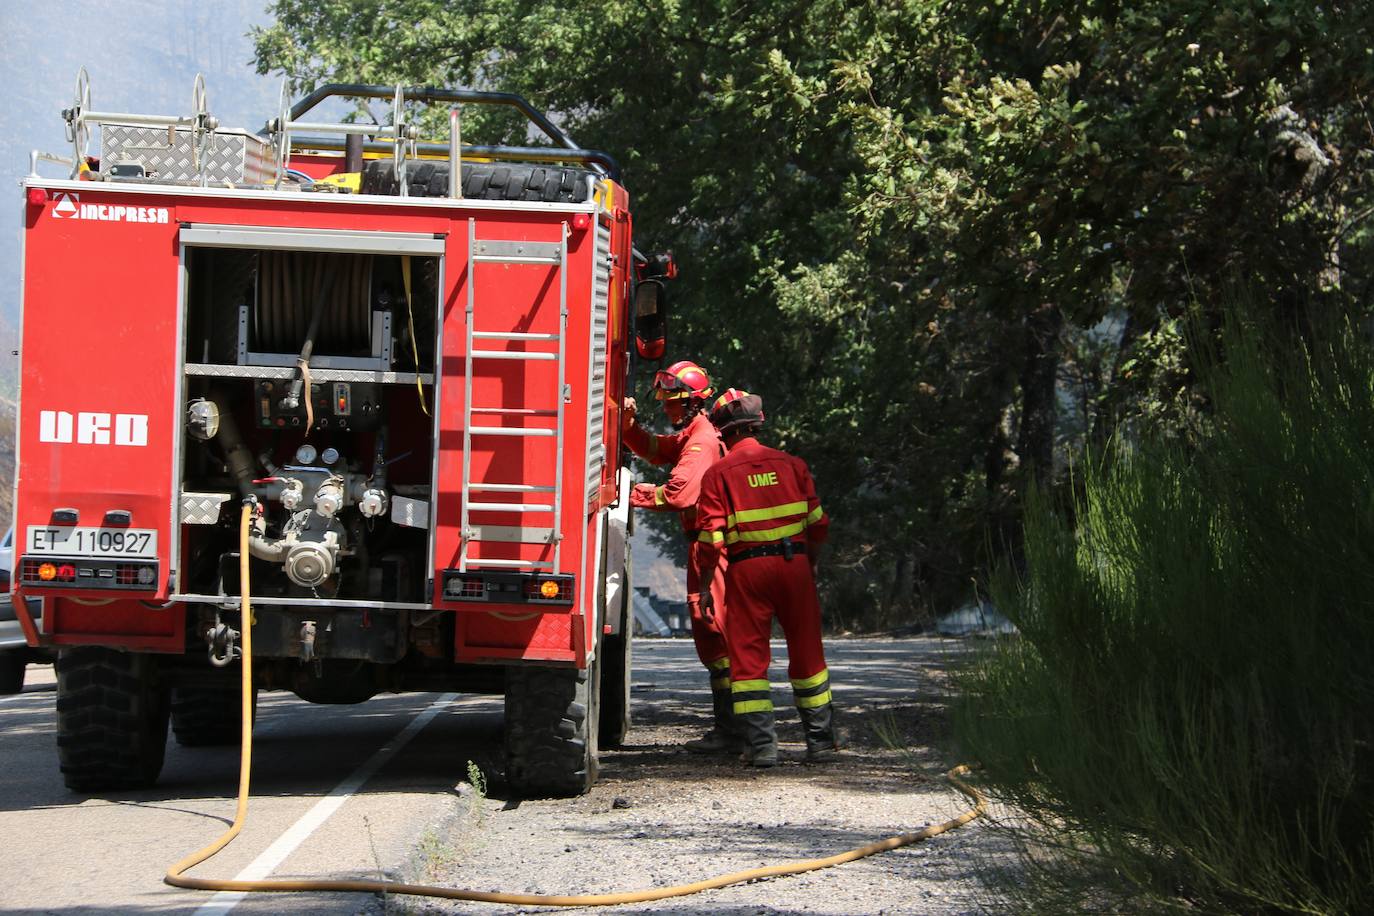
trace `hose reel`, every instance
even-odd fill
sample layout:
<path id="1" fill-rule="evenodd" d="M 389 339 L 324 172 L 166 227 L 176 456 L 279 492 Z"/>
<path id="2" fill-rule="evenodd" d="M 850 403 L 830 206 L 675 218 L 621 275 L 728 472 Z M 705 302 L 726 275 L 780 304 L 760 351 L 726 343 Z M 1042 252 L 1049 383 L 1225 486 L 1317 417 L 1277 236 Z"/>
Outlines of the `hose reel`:
<path id="1" fill-rule="evenodd" d="M 264 352 L 288 353 L 299 351 L 310 327 L 314 303 L 323 290 L 329 273 L 334 273 L 334 280 L 319 326 L 315 349 L 342 354 L 368 352 L 371 346 L 373 257 L 358 254 L 265 250 L 260 253 L 255 321 L 255 349 Z"/>

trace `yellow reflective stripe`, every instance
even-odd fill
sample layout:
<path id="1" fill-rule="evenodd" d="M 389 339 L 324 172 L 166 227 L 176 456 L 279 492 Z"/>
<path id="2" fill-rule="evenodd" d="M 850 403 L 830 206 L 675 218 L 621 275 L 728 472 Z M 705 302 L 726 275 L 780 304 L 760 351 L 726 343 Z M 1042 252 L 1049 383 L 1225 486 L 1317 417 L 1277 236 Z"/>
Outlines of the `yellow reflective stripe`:
<path id="1" fill-rule="evenodd" d="M 725 656 L 706 663 L 707 668 L 714 671 L 717 670 L 728 669 L 730 666 L 730 660 L 728 656 Z"/>
<path id="2" fill-rule="evenodd" d="M 824 516 L 824 511 L 819 505 L 809 513 L 806 519 L 807 523 L 810 524 L 814 523 Z"/>
<path id="3" fill-rule="evenodd" d="M 795 703 L 798 708 L 815 708 L 830 703 L 832 698 L 831 691 L 827 690 L 819 695 L 809 696 L 795 697 Z"/>
<path id="4" fill-rule="evenodd" d="M 727 534 L 727 543 L 733 543 L 738 541 L 749 542 L 766 542 L 778 540 L 802 533 L 806 527 L 806 522 L 797 522 L 792 524 L 769 529 L 739 532 L 735 533 L 733 541 Z"/>
<path id="5" fill-rule="evenodd" d="M 725 537 L 720 531 L 702 531 L 698 537 L 698 542 L 719 545 L 725 541 Z"/>
<path id="6" fill-rule="evenodd" d="M 660 506 L 664 505 L 666 501 L 664 494 L 664 486 L 655 487 L 654 494 L 655 505 Z"/>
<path id="7" fill-rule="evenodd" d="M 763 521 L 793 515 L 799 515 L 806 512 L 807 504 L 804 500 L 776 506 L 754 509 L 741 510 L 727 517 L 727 527 L 734 527 L 737 522 L 748 522 Z"/>
<path id="8" fill-rule="evenodd" d="M 773 711 L 774 706 L 771 700 L 751 700 L 749 701 L 738 701 L 733 704 L 733 712 L 738 715 L 759 712 Z"/>
<path id="9" fill-rule="evenodd" d="M 818 673 L 807 678 L 796 680 L 792 680 L 791 684 L 794 689 L 806 689 L 818 686 L 828 679 L 828 668 L 824 668 Z"/>
<path id="10" fill-rule="evenodd" d="M 771 689 L 771 685 L 767 679 L 753 679 L 749 680 L 737 680 L 732 683 L 732 692 L 739 693 L 761 691 L 767 691 Z"/>

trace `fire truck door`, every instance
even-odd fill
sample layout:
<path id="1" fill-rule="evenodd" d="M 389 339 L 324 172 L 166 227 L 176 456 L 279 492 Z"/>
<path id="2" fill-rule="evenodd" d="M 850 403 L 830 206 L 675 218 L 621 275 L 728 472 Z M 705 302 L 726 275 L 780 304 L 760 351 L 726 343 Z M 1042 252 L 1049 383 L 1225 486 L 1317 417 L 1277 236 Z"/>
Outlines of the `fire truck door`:
<path id="1" fill-rule="evenodd" d="M 127 568 L 138 570 L 137 597 L 157 599 L 168 595 L 173 525 L 173 474 L 179 392 L 177 347 L 181 277 L 175 223 L 163 201 L 107 193 L 54 191 L 45 207 L 30 214 L 24 234 L 24 283 L 21 318 L 20 405 L 17 441 L 16 580 L 23 579 L 19 558 L 83 557 L 85 565 L 60 564 L 78 577 L 67 588 L 80 593 L 88 583 L 105 594 L 103 579 L 113 579 L 120 570 L 104 560 L 138 561 Z"/>

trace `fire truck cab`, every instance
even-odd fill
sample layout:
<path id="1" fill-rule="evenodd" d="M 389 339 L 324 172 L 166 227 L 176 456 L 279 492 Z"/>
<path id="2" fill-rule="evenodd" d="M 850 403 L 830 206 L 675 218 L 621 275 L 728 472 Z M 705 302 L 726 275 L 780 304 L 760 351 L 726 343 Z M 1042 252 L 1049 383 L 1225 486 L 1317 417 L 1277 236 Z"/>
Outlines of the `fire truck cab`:
<path id="1" fill-rule="evenodd" d="M 66 123 L 74 148 L 64 177 L 38 177 L 39 152 L 24 187 L 23 276 L 13 587 L 29 644 L 58 648 L 58 749 L 66 784 L 78 792 L 146 785 L 158 778 L 169 725 L 182 745 L 237 743 L 242 593 L 252 597 L 253 683 L 319 703 L 358 703 L 382 691 L 461 691 L 505 694 L 505 782 L 515 795 L 585 793 L 596 777 L 598 744 L 619 743 L 629 722 L 630 604 L 620 411 L 631 360 L 631 302 L 650 325 L 661 318 L 661 277 L 637 285 L 628 196 L 609 155 L 579 148 L 520 97 L 498 93 L 353 85 L 327 86 L 278 112 L 261 134 L 219 127 L 199 81 L 189 117 L 96 112 L 83 70 Z M 519 148 L 462 146 L 460 111 L 471 104 L 519 109 L 552 145 Z M 319 103 L 338 97 L 391 99 L 390 125 L 308 121 Z M 419 141 L 417 104 L 450 107 L 448 142 Z M 250 581 L 240 578 L 240 514 L 250 507 Z M 98 124 L 99 156 L 86 148 Z"/>

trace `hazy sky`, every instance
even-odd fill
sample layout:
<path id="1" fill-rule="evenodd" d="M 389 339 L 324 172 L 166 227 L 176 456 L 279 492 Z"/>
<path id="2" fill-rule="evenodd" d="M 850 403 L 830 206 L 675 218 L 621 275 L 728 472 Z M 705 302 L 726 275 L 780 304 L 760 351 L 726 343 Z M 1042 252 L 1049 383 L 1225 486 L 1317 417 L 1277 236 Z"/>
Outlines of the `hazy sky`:
<path id="1" fill-rule="evenodd" d="M 30 149 L 71 154 L 60 112 L 72 104 L 77 72 L 84 65 L 91 79 L 94 110 L 189 115 L 195 74 L 205 75 L 210 110 L 224 127 L 244 127 L 256 131 L 277 111 L 281 77 L 258 76 L 252 66 L 251 25 L 268 23 L 267 0 L 103 0 L 66 0 L 56 3 L 28 3 L 0 0 L 0 85 L 9 86 L 0 114 L 0 186 L 10 202 L 2 208 L 14 215 L 22 208 L 19 181 L 28 172 Z M 0 323 L 16 326 L 19 312 L 19 217 L 4 217 L 9 227 L 0 237 Z M 40 175 L 60 176 L 60 165 L 40 165 Z M 91 153 L 98 154 L 98 136 L 92 138 Z M 0 356 L 13 363 L 7 348 Z"/>

